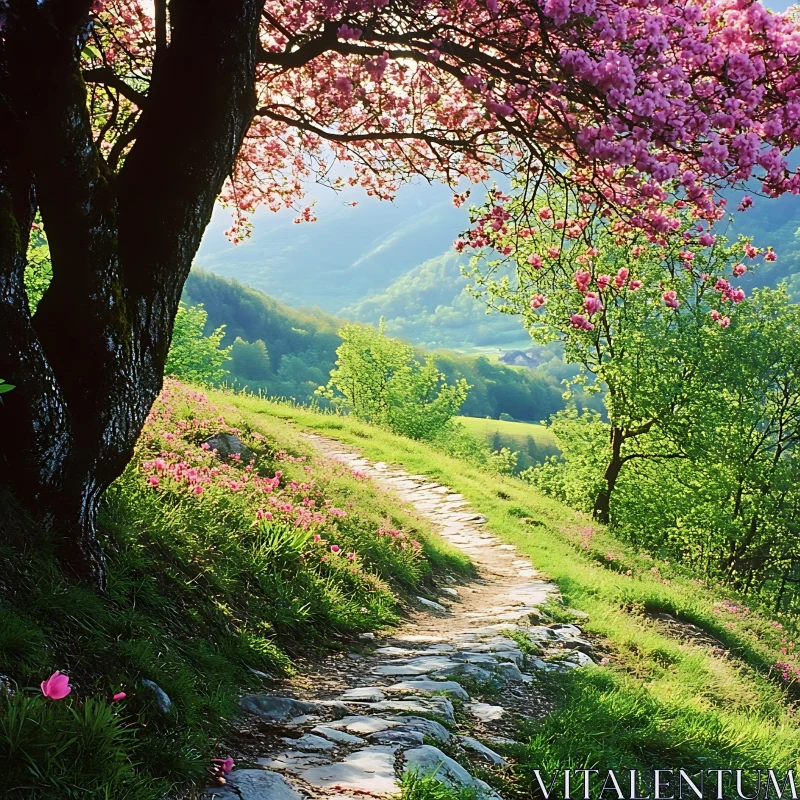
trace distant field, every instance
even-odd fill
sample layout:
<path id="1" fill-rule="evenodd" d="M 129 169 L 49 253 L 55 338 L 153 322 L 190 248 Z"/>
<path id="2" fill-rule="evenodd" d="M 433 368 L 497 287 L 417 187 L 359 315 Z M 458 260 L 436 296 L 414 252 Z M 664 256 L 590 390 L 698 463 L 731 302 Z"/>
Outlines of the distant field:
<path id="1" fill-rule="evenodd" d="M 538 424 L 461 416 L 456 419 L 474 435 L 482 438 L 496 451 L 503 447 L 519 452 L 518 467 L 520 472 L 536 463 L 542 463 L 546 457 L 560 452 L 556 438 L 545 426 Z"/>

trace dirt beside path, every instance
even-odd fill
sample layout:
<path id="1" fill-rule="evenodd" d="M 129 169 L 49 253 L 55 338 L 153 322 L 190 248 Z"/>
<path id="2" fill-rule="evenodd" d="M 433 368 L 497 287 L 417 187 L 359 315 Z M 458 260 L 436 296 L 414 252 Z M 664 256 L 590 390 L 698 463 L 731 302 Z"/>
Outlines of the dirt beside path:
<path id="1" fill-rule="evenodd" d="M 576 625 L 553 624 L 540 607 L 559 596 L 557 587 L 543 579 L 523 555 L 484 529 L 485 518 L 450 488 L 384 463 L 373 463 L 342 443 L 315 434 L 307 438 L 323 454 L 372 479 L 381 490 L 392 493 L 433 524 L 443 538 L 472 558 L 478 577 L 467 581 L 453 579 L 439 586 L 436 601 L 420 596 L 406 623 L 392 635 L 380 638 L 365 633 L 352 653 L 338 653 L 295 678 L 275 684 L 273 695 L 246 695 L 240 703 L 249 714 L 238 730 L 239 762 L 250 761 L 254 768 L 231 771 L 224 786 L 210 790 L 205 797 L 220 800 L 349 800 L 400 796 L 398 780 L 406 770 L 429 774 L 454 787 L 473 787 L 485 798 L 502 797 L 472 773 L 507 770 L 508 760 L 498 753 L 511 745 L 518 720 L 546 715 L 550 705 L 533 680 L 534 671 L 564 671 L 592 664 L 592 646 Z"/>

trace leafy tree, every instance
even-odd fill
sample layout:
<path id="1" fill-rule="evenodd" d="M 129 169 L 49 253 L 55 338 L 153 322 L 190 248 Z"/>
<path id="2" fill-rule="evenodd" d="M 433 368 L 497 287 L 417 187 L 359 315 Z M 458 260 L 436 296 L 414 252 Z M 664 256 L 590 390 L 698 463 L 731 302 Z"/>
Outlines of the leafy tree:
<path id="1" fill-rule="evenodd" d="M 208 317 L 202 305 L 188 306 L 181 303 L 177 311 L 170 350 L 166 364 L 166 373 L 191 383 L 213 384 L 223 380 L 228 371 L 223 366 L 230 358 L 231 347 L 223 348 L 220 345 L 224 335 L 224 325 L 207 335 L 203 335 Z"/>
<path id="2" fill-rule="evenodd" d="M 231 348 L 231 371 L 238 377 L 254 381 L 265 381 L 270 376 L 270 364 L 269 355 L 264 341 L 260 339 L 250 343 L 237 336 Z"/>
<path id="3" fill-rule="evenodd" d="M 415 359 L 412 347 L 387 337 L 383 321 L 378 329 L 356 325 L 345 325 L 340 332 L 342 343 L 337 350 L 337 361 L 328 384 L 321 393 L 342 405 L 360 418 L 387 427 L 397 433 L 416 439 L 431 439 L 457 414 L 470 388 L 463 378 L 452 385 L 446 383 L 432 356 L 428 356 L 422 364 Z"/>
<path id="4" fill-rule="evenodd" d="M 569 205 L 554 209 L 543 201 L 538 204 L 539 231 L 516 242 L 513 252 L 514 280 L 504 271 L 505 261 L 481 253 L 474 258 L 471 274 L 476 283 L 473 290 L 504 312 L 523 316 L 533 339 L 542 344 L 562 340 L 566 361 L 578 364 L 582 371 L 572 382 L 591 391 L 602 390 L 610 424 L 603 480 L 590 482 L 596 489 L 592 510 L 598 521 L 609 522 L 611 498 L 624 465 L 638 459 L 671 459 L 687 457 L 687 431 L 699 402 L 711 390 L 718 341 L 746 293 L 733 285 L 748 269 L 743 262 L 760 254 L 745 238 L 731 246 L 685 217 L 678 236 L 667 239 L 634 233 L 622 237 L 616 228 L 597 221 L 591 227 L 565 232 L 559 225 L 547 226 L 546 220 L 575 218 Z M 510 240 L 519 238 L 519 230 L 512 226 L 493 228 L 494 206 L 491 198 L 484 209 L 474 211 L 479 227 L 498 253 L 508 248 Z"/>
<path id="5" fill-rule="evenodd" d="M 715 216 L 714 188 L 761 172 L 766 190 L 776 194 L 799 188 L 785 158 L 800 138 L 800 129 L 786 108 L 796 95 L 798 27 L 789 16 L 773 15 L 756 2 L 713 4 L 595 0 L 590 2 L 382 0 L 345 4 L 275 0 L 112 0 L 0 0 L 0 372 L 18 387 L 6 402 L 0 478 L 56 536 L 64 563 L 102 583 L 103 563 L 94 523 L 104 490 L 123 470 L 161 383 L 181 290 L 218 196 L 235 209 L 234 239 L 240 239 L 256 206 L 292 205 L 307 177 L 342 186 L 331 161 L 347 162 L 347 178 L 386 198 L 411 175 L 444 179 L 454 188 L 461 177 L 480 181 L 493 169 L 519 174 L 536 186 L 547 179 L 592 197 L 597 211 L 658 230 L 668 228 L 672 193 L 707 219 Z M 32 220 L 39 209 L 51 247 L 53 279 L 32 316 L 22 287 Z"/>

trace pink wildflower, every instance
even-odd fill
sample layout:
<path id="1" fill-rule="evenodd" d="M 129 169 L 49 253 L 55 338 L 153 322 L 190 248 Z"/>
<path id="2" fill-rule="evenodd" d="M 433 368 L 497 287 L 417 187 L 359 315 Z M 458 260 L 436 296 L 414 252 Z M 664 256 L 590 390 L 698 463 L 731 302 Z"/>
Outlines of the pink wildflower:
<path id="1" fill-rule="evenodd" d="M 46 698 L 54 700 L 60 700 L 70 694 L 71 690 L 69 683 L 69 677 L 59 671 L 55 671 L 46 681 L 41 682 L 40 686 L 42 693 Z"/>

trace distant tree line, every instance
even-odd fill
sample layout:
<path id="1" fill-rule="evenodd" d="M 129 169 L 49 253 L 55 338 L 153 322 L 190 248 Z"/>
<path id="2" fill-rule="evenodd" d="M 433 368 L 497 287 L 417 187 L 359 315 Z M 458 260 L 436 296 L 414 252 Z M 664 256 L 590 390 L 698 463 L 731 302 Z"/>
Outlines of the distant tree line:
<path id="1" fill-rule="evenodd" d="M 318 387 L 327 384 L 331 372 L 336 366 L 336 351 L 343 341 L 339 333 L 344 321 L 318 310 L 294 309 L 237 281 L 196 269 L 189 275 L 184 294 L 185 306 L 202 304 L 207 316 L 205 331 L 208 336 L 224 325 L 221 346 L 230 348 L 231 359 L 225 366 L 228 371 L 227 382 L 235 387 L 305 402 L 328 402 L 315 394 Z M 445 351 L 432 353 L 435 366 L 451 385 L 463 380 L 472 387 L 459 411 L 463 415 L 498 418 L 503 412 L 517 420 L 538 422 L 564 408 L 563 390 L 554 379 L 531 370 L 509 367 L 491 361 L 485 356 L 467 356 Z M 416 356 L 424 361 L 425 355 L 420 352 Z"/>

